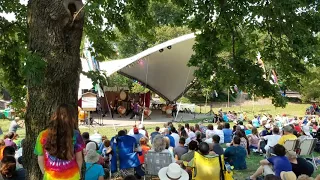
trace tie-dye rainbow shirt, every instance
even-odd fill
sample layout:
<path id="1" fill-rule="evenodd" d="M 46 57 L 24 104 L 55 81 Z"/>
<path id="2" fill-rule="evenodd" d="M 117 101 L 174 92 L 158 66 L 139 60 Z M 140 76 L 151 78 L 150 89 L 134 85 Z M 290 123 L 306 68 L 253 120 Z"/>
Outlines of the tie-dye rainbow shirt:
<path id="1" fill-rule="evenodd" d="M 43 130 L 39 135 L 36 142 L 34 153 L 39 156 L 44 156 L 44 168 L 45 172 L 43 180 L 79 180 L 80 178 L 80 171 L 74 155 L 73 160 L 62 160 L 52 156 L 44 149 L 44 146 L 46 142 L 48 134 L 48 130 Z M 82 151 L 85 147 L 85 144 L 81 136 L 79 131 L 74 130 L 73 142 L 74 146 L 74 153 Z"/>

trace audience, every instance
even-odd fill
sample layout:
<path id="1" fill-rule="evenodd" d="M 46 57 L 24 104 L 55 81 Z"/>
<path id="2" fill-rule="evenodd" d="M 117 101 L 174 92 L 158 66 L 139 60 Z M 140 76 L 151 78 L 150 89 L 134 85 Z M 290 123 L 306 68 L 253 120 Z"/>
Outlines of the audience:
<path id="1" fill-rule="evenodd" d="M 310 130 L 310 126 L 306 125 L 302 126 L 302 128 L 301 135 L 298 137 L 300 144 L 303 140 L 308 139 L 312 139 L 313 137 L 311 135 Z"/>
<path id="2" fill-rule="evenodd" d="M 198 142 L 196 141 L 191 141 L 188 145 L 188 149 L 189 149 L 187 153 L 186 153 L 181 156 L 181 160 L 184 161 L 188 162 L 192 160 L 194 156 L 194 152 L 198 150 Z"/>
<path id="3" fill-rule="evenodd" d="M 279 139 L 278 144 L 283 145 L 285 144 L 283 143 L 287 140 L 294 140 L 298 138 L 293 134 L 293 130 L 292 126 L 288 125 L 286 126 L 284 126 L 283 129 L 283 134 L 281 138 Z"/>
<path id="4" fill-rule="evenodd" d="M 218 155 L 223 155 L 224 153 L 224 151 L 219 142 L 220 142 L 220 136 L 216 135 L 213 135 L 212 140 L 213 145 L 212 148 L 213 152 Z"/>
<path id="5" fill-rule="evenodd" d="M 153 142 L 153 140 L 155 136 L 160 134 L 159 130 L 160 132 L 160 127 L 157 126 L 155 129 L 155 132 L 153 132 L 150 134 L 151 138 L 151 145 Z"/>
<path id="6" fill-rule="evenodd" d="M 224 134 L 224 143 L 231 143 L 232 139 L 232 130 L 230 128 L 230 124 L 226 122 L 224 125 L 224 128 L 222 129 Z"/>
<path id="7" fill-rule="evenodd" d="M 4 180 L 22 180 L 26 179 L 26 173 L 25 169 L 21 168 L 17 170 L 16 167 L 16 159 L 12 156 L 4 156 L 2 160 L 1 161 L 1 167 L 0 171 L 1 175 Z"/>
<path id="8" fill-rule="evenodd" d="M 0 139 L 0 162 L 2 160 L 3 156 L 3 151 L 6 146 L 4 140 L 2 139 Z"/>
<path id="9" fill-rule="evenodd" d="M 180 160 L 182 155 L 188 152 L 188 151 L 187 147 L 184 146 L 186 142 L 186 139 L 183 137 L 182 136 L 179 140 L 179 145 L 175 147 L 173 153 L 174 151 L 174 156 L 176 160 Z"/>
<path id="10" fill-rule="evenodd" d="M 135 142 L 134 150 L 131 155 L 137 157 L 138 167 L 134 166 L 135 170 L 140 172 L 142 163 L 144 164 L 144 157 L 147 152 L 168 153 L 172 158 L 171 163 L 185 165 L 193 167 L 194 163 L 194 153 L 197 151 L 202 155 L 206 157 L 213 157 L 216 155 L 224 155 L 226 164 L 227 162 L 237 170 L 242 170 L 247 168 L 246 157 L 249 157 L 250 149 L 260 152 L 262 150 L 268 153 L 265 159 L 260 161 L 260 167 L 248 178 L 253 180 L 258 179 L 262 174 L 264 179 L 275 180 L 284 179 L 289 180 L 293 179 L 308 180 L 315 170 L 313 163 L 297 155 L 294 151 L 286 151 L 283 145 L 286 140 L 293 140 L 298 138 L 300 142 L 313 136 L 310 131 L 319 129 L 314 118 L 306 118 L 305 122 L 301 119 L 296 118 L 292 119 L 282 116 L 277 116 L 274 120 L 271 115 L 257 116 L 245 125 L 237 117 L 236 113 L 228 113 L 229 118 L 236 123 L 234 127 L 234 133 L 230 128 L 230 124 L 217 122 L 214 125 L 209 123 L 207 127 L 199 123 L 193 127 L 186 123 L 185 126 L 178 125 L 179 133 L 171 122 L 165 124 L 165 128 L 156 127 L 154 132 L 150 133 L 150 143 L 148 138 L 148 134 L 142 123 L 138 128 L 135 126 L 130 130 L 128 143 Z M 72 154 L 63 154 L 50 152 L 49 156 L 67 162 L 71 161 L 66 157 L 72 157 L 75 165 L 80 169 L 80 157 L 78 153 L 86 143 L 86 149 L 83 150 L 86 167 L 86 175 L 85 179 L 103 180 L 108 171 L 110 159 L 114 155 L 115 149 L 113 144 L 120 140 L 118 137 L 127 135 L 125 131 L 121 130 L 118 134 L 111 142 L 105 136 L 101 136 L 96 129 L 91 136 L 86 132 L 82 133 L 82 138 L 77 130 L 71 138 L 77 141 L 72 143 L 76 151 Z M 24 177 L 26 173 L 22 166 L 18 166 L 18 162 L 22 163 L 22 147 L 20 152 L 18 151 L 20 155 L 15 157 L 17 145 L 13 141 L 17 135 L 11 131 L 5 136 L 5 140 L 0 140 L 0 159 L 2 163 L 0 171 L 3 179 L 17 179 L 17 177 Z M 45 167 L 47 163 L 43 158 L 44 153 L 48 152 L 54 145 L 51 143 L 43 144 L 44 135 L 40 132 L 35 151 L 39 158 L 39 166 L 43 173 L 48 174 L 46 169 L 55 168 L 52 166 Z M 63 119 L 73 118 L 70 112 L 72 108 L 67 105 L 61 105 L 57 110 L 53 116 L 47 131 L 57 128 L 58 123 L 62 124 Z M 135 173 L 137 174 L 125 177 L 126 180 L 141 178 L 144 173 Z M 160 177 L 160 180 L 168 178 L 185 179 L 172 174 L 165 177 Z M 287 125 L 282 128 L 283 132 L 281 137 L 278 126 L 279 122 Z M 228 143 L 225 151 L 221 146 L 222 143 Z M 69 127 L 76 128 L 70 124 L 64 124 L 64 128 Z M 257 127 L 265 127 L 259 134 Z M 269 153 L 274 153 L 276 156 L 271 157 Z M 73 176 L 79 176 L 77 171 Z M 300 133 L 295 136 L 294 131 Z M 127 159 L 132 161 L 131 156 Z M 127 161 L 126 157 L 122 160 Z M 58 141 L 56 138 L 52 141 Z M 15 168 L 12 168 L 14 163 Z M 182 174 L 186 171 L 181 171 Z M 84 141 L 82 142 L 79 137 Z"/>
<path id="11" fill-rule="evenodd" d="M 62 104 L 58 107 L 56 111 L 53 115 L 49 123 L 48 128 L 41 132 L 40 133 L 37 139 L 34 152 L 38 157 L 38 164 L 42 173 L 49 179 L 80 179 L 80 172 L 83 162 L 83 151 L 85 144 L 81 136 L 79 131 L 75 129 L 75 125 L 74 121 L 76 113 L 72 113 L 75 111 L 71 105 Z"/>
<path id="12" fill-rule="evenodd" d="M 147 142 L 149 140 L 145 137 L 142 137 L 140 140 L 141 155 L 140 153 L 139 156 L 139 160 L 141 164 L 144 164 L 144 155 L 151 149 Z"/>
<path id="13" fill-rule="evenodd" d="M 215 133 L 213 129 L 213 125 L 211 124 L 210 123 L 207 127 L 208 129 L 206 131 L 206 139 L 208 139 L 212 137 Z"/>
<path id="14" fill-rule="evenodd" d="M 8 133 L 5 137 L 5 141 L 4 139 L 5 145 L 6 146 L 10 146 L 14 147 L 15 150 L 17 150 L 17 146 L 15 142 L 14 141 L 15 133 L 13 132 Z"/>
<path id="15" fill-rule="evenodd" d="M 259 139 L 259 135 L 258 131 L 256 127 L 253 127 L 252 130 L 252 134 L 248 135 L 249 143 L 249 148 L 252 149 L 258 149 Z"/>
<path id="16" fill-rule="evenodd" d="M 237 170 L 242 170 L 247 168 L 246 163 L 246 159 L 247 153 L 246 149 L 242 146 L 240 145 L 241 139 L 239 136 L 235 136 L 233 139 L 233 145 L 227 148 L 224 153 L 224 157 L 226 158 L 226 162 L 235 167 L 233 168 Z"/>
<path id="17" fill-rule="evenodd" d="M 166 147 L 166 142 L 165 138 L 161 135 L 156 135 L 158 136 L 155 136 L 153 143 L 153 145 L 150 151 L 162 153 L 167 153 L 171 154 L 171 153 Z M 172 155 L 172 162 L 175 162 L 176 161 Z"/>
<path id="18" fill-rule="evenodd" d="M 137 144 L 141 143 L 140 142 L 140 140 L 143 136 L 144 138 L 144 135 L 140 133 L 138 128 L 135 127 L 133 131 L 134 131 L 134 134 L 132 135 L 131 136 L 135 138 Z"/>
<path id="19" fill-rule="evenodd" d="M 280 174 L 283 171 L 292 171 L 292 167 L 290 162 L 286 156 L 285 157 L 286 153 L 285 147 L 279 144 L 276 144 L 273 149 L 276 156 L 271 157 L 267 159 L 261 160 L 260 163 L 261 166 L 257 169 L 255 173 L 251 176 L 250 177 L 251 180 L 256 180 L 258 176 L 262 175 L 263 174 L 265 176 L 269 174 L 274 174 L 278 177 L 281 177 Z"/>
<path id="20" fill-rule="evenodd" d="M 175 141 L 174 137 L 173 137 L 169 134 L 169 130 L 170 129 L 166 128 L 162 131 L 165 131 L 163 132 L 166 137 L 170 140 L 169 142 L 170 146 L 174 148 L 175 146 Z"/>
<path id="21" fill-rule="evenodd" d="M 95 150 L 91 149 L 86 153 L 85 157 L 86 167 L 85 176 L 85 180 L 104 180 L 104 174 L 105 176 L 104 170 L 102 166 L 103 165 L 98 164 L 99 158 L 100 157 L 98 153 Z"/>
<path id="22" fill-rule="evenodd" d="M 279 134 L 279 129 L 278 127 L 274 127 L 272 132 L 274 133 L 272 135 L 268 135 L 263 137 L 261 137 L 261 141 L 267 141 L 266 145 L 264 147 L 265 151 L 268 152 L 269 152 L 270 147 L 274 147 L 278 142 L 281 137 Z M 259 152 L 260 148 L 264 148 L 260 146 L 261 142 L 259 144 L 258 150 Z"/>
<path id="23" fill-rule="evenodd" d="M 160 180 L 187 180 L 189 179 L 189 175 L 188 174 L 185 170 L 181 169 L 181 168 L 178 164 L 174 163 L 172 163 L 167 167 L 165 167 L 159 170 L 161 171 L 158 172 L 158 176 Z"/>
<path id="24" fill-rule="evenodd" d="M 286 154 L 292 166 L 292 170 L 295 174 L 297 177 L 303 174 L 310 176 L 313 174 L 314 170 L 313 164 L 305 159 L 301 157 L 297 157 L 297 155 L 295 151 L 289 150 Z"/>
<path id="25" fill-rule="evenodd" d="M 171 127 L 170 129 L 170 133 L 172 134 L 170 134 L 174 139 L 175 143 L 175 147 L 177 147 L 179 145 L 179 141 L 180 137 L 178 133 L 179 132 L 177 132 L 175 127 Z"/>
<path id="26" fill-rule="evenodd" d="M 90 140 L 96 142 L 98 146 L 100 143 L 102 143 L 102 138 L 101 133 L 100 135 L 98 130 L 94 130 L 94 134 L 90 136 Z"/>
<path id="27" fill-rule="evenodd" d="M 219 123 L 217 128 L 218 129 L 214 130 L 214 134 L 219 136 L 220 138 L 220 139 L 219 143 L 222 144 L 224 143 L 224 133 L 222 129 L 223 129 L 223 127 L 221 123 Z"/>

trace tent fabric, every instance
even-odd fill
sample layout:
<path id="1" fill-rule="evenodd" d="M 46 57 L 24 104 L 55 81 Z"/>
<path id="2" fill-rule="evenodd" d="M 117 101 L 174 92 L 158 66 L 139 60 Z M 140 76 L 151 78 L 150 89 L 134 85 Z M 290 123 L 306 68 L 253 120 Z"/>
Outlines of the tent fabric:
<path id="1" fill-rule="evenodd" d="M 116 72 L 130 78 L 135 79 L 165 99 L 170 101 L 174 101 L 178 99 L 190 86 L 194 82 L 195 78 L 193 74 L 196 67 L 188 67 L 187 65 L 191 57 L 194 52 L 192 48 L 195 42 L 195 34 L 191 33 L 168 41 L 148 49 L 136 55 L 126 59 L 109 61 L 100 63 L 100 71 L 104 71 L 108 77 L 109 76 Z"/>

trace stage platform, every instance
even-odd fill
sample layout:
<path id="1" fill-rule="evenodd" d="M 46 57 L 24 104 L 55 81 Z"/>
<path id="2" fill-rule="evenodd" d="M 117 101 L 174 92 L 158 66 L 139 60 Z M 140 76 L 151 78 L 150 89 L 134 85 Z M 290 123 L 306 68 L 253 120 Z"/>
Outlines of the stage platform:
<path id="1" fill-rule="evenodd" d="M 124 126 L 132 126 L 135 124 L 139 124 L 140 120 L 137 118 L 130 119 L 131 114 L 125 117 L 119 117 L 119 114 L 114 114 L 114 119 L 112 119 L 109 113 L 104 117 L 96 113 L 92 113 L 91 117 L 93 117 L 94 121 L 92 126 L 97 127 L 111 127 L 115 126 L 119 127 Z M 151 119 L 144 119 L 144 123 L 145 125 L 150 124 L 159 124 L 171 121 L 174 119 L 172 117 L 168 118 L 165 114 L 162 114 L 161 110 L 152 110 Z M 186 122 L 192 120 L 204 118 L 209 118 L 211 117 L 207 114 L 195 114 L 183 113 L 179 113 L 177 119 L 176 117 L 176 121 L 181 121 Z M 79 127 L 88 127 L 88 125 L 79 124 Z"/>

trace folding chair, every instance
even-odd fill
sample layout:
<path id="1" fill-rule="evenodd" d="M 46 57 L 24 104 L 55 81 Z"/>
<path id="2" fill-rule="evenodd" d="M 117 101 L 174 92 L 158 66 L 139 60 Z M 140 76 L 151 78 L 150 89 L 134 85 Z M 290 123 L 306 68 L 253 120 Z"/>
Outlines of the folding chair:
<path id="1" fill-rule="evenodd" d="M 296 152 L 299 146 L 299 140 L 297 139 L 295 140 L 287 140 L 285 141 L 283 146 L 285 147 L 286 151 L 292 150 L 292 151 Z M 267 152 L 267 157 L 277 156 L 273 153 L 273 147 L 270 147 L 269 152 Z"/>
<path id="2" fill-rule="evenodd" d="M 158 176 L 158 172 L 164 167 L 165 167 L 169 166 L 172 162 L 172 155 L 169 153 L 163 153 L 148 151 L 146 155 L 145 153 L 145 173 L 144 180 L 145 180 L 147 175 L 151 176 L 151 180 L 152 178 L 152 176 Z"/>
<path id="3" fill-rule="evenodd" d="M 316 169 L 318 169 L 313 155 L 313 151 L 316 145 L 317 141 L 317 139 L 315 138 L 313 139 L 305 139 L 302 141 L 301 142 L 299 148 L 299 153 L 298 153 L 300 156 L 305 155 L 309 156 L 310 154 L 312 157 L 312 161 Z"/>
<path id="4" fill-rule="evenodd" d="M 194 157 L 192 177 L 192 180 L 212 180 L 225 180 L 225 173 L 228 173 L 228 180 L 232 180 L 232 172 L 229 172 L 225 171 L 224 157 L 223 156 L 219 156 L 207 157 L 203 156 L 197 152 L 195 152 Z"/>
<path id="5" fill-rule="evenodd" d="M 292 150 L 292 151 L 296 151 L 296 150 L 299 145 L 299 140 L 297 139 L 295 140 L 286 140 L 283 146 L 284 146 L 287 151 Z"/>

